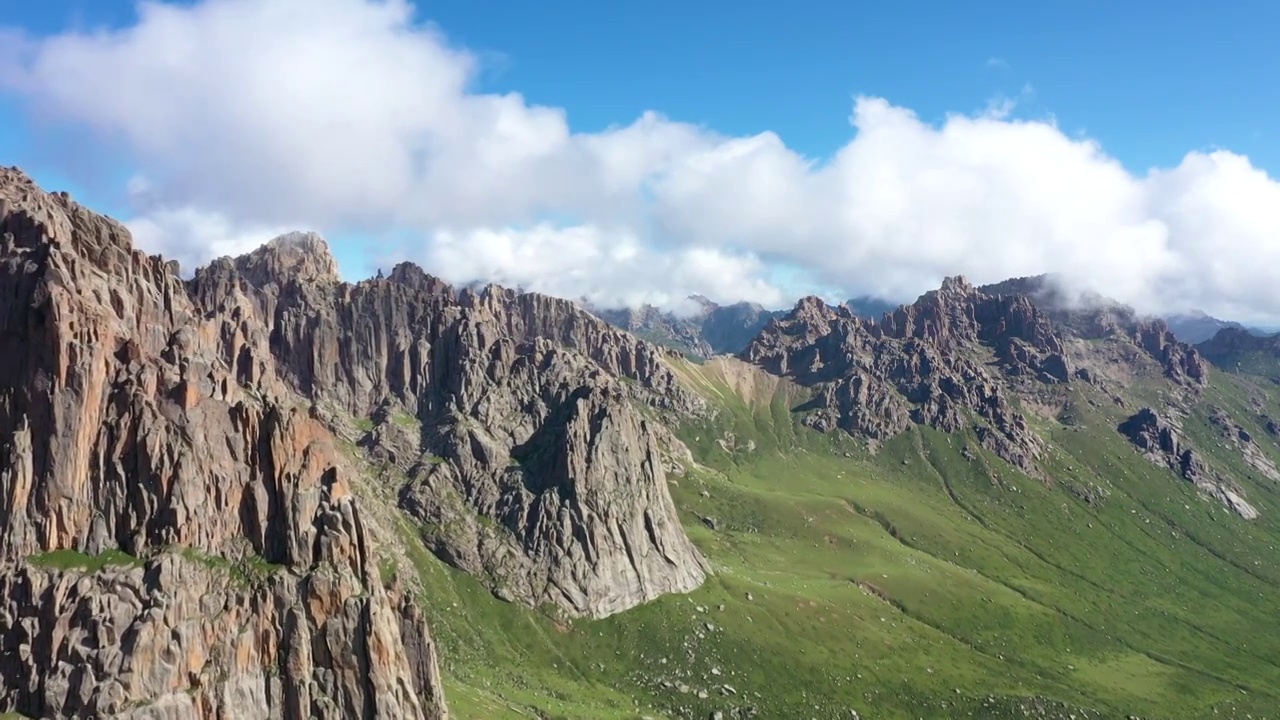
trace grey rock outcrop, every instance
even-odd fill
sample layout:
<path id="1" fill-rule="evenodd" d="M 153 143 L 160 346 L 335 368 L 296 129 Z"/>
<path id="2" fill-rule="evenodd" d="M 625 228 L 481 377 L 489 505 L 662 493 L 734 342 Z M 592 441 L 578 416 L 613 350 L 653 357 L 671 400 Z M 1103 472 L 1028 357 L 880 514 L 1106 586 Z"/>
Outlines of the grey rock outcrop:
<path id="1" fill-rule="evenodd" d="M 1111 340 L 1131 347 L 1155 360 L 1166 378 L 1194 393 L 1207 383 L 1207 363 L 1197 348 L 1178 339 L 1163 319 L 1141 316 L 1132 308 L 1105 297 L 1089 293 L 1072 293 L 1053 276 L 1042 275 L 1012 279 L 979 288 L 980 292 L 988 294 L 1019 295 L 1031 301 L 1049 321 L 1063 340 Z M 1095 362 L 1086 352 L 1079 362 Z"/>
<path id="2" fill-rule="evenodd" d="M 669 497 L 658 447 L 648 421 L 628 408 L 615 388 L 587 383 L 548 403 L 547 416 L 511 433 L 462 424 L 451 429 L 441 451 L 448 462 L 429 464 L 413 473 L 422 479 L 403 488 L 404 507 L 436 528 L 447 528 L 433 538 L 438 553 L 471 573 L 491 577 L 500 596 L 533 604 L 552 602 L 576 615 L 606 616 L 670 592 L 686 592 L 701 584 L 708 568 L 682 532 Z M 466 498 L 462 503 L 440 502 L 449 496 Z"/>
<path id="3" fill-rule="evenodd" d="M 60 195 L 45 194 L 17 170 L 0 169 L 0 371 L 0 682 L 0 708 L 38 717 L 238 718 L 371 717 L 441 718 L 446 716 L 430 634 L 417 611 L 382 585 L 344 462 L 326 428 L 280 383 L 251 306 L 238 305 L 225 315 L 206 315 L 191 302 L 173 264 L 133 251 L 127 230 Z M 31 557 L 94 556 L 106 551 L 134 556 L 141 568 L 88 570 L 51 564 L 33 568 Z M 234 562 L 256 562 L 273 570 L 261 583 L 240 587 L 207 566 Z"/>
<path id="4" fill-rule="evenodd" d="M 740 358 L 814 389 L 814 399 L 807 405 L 805 422 L 824 432 L 838 427 L 856 435 L 879 441 L 896 435 L 914 423 L 954 432 L 972 425 L 981 442 L 1008 461 L 1032 473 L 1042 445 L 1009 401 L 1006 378 L 989 370 L 982 358 L 993 352 L 1008 376 L 1023 377 L 1036 384 L 1066 382 L 1072 376 L 1059 339 L 1037 308 L 1022 296 L 991 296 L 977 291 L 961 278 L 950 278 L 938 289 L 876 321 L 856 317 L 845 307 L 832 308 L 816 297 L 802 299 L 787 317 L 772 322 L 742 353 Z"/>
<path id="5" fill-rule="evenodd" d="M 1280 469 L 1259 447 L 1252 434 L 1239 424 L 1221 408 L 1213 408 L 1209 416 L 1209 426 L 1218 433 L 1223 446 L 1235 449 L 1240 455 L 1246 465 L 1263 477 L 1273 482 L 1280 483 Z"/>
<path id="6" fill-rule="evenodd" d="M 1202 456 L 1181 438 L 1176 426 L 1160 417 L 1152 408 L 1144 407 L 1120 424 L 1117 429 L 1126 437 L 1154 463 L 1168 468 L 1196 486 L 1200 491 L 1213 498 L 1245 519 L 1256 519 L 1260 513 L 1246 500 L 1242 488 L 1208 467 Z"/>
<path id="7" fill-rule="evenodd" d="M 282 378 L 333 423 L 365 418 L 373 425 L 360 441 L 369 454 L 396 467 L 383 480 L 398 485 L 402 507 L 425 526 L 425 539 L 441 558 L 488 581 L 499 596 L 534 606 L 552 602 L 573 615 L 606 616 L 671 592 L 691 591 L 705 579 L 708 566 L 684 534 L 668 492 L 659 440 L 668 436 L 644 412 L 676 417 L 705 412 L 705 401 L 684 389 L 669 365 L 676 353 L 639 340 L 560 299 L 496 288 L 456 290 L 407 263 L 396 266 L 388 276 L 352 285 L 340 282 L 325 262 L 311 263 L 317 272 L 298 272 L 290 249 L 298 240 L 274 242 L 247 256 L 221 260 L 197 272 L 188 289 L 200 305 L 221 316 L 243 305 L 261 320 L 263 337 Z M 233 338 L 229 357 L 249 352 L 242 364 L 252 376 L 260 360 Z"/>

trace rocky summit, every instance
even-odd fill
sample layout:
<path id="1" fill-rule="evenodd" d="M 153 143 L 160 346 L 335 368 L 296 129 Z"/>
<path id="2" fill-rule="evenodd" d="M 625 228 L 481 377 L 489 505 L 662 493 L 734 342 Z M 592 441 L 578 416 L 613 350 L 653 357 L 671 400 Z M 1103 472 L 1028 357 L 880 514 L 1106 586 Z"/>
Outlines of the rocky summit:
<path id="1" fill-rule="evenodd" d="M 606 616 L 670 592 L 688 592 L 703 581 L 707 566 L 682 532 L 665 482 L 663 454 L 673 452 L 664 430 L 640 409 L 697 414 L 703 401 L 683 389 L 664 361 L 669 352 L 614 329 L 566 301 L 496 288 L 456 290 L 409 264 L 397 265 L 387 277 L 351 285 L 340 282 L 326 246 L 314 236 L 285 236 L 242 258 L 220 260 L 197 272 L 188 289 L 199 304 L 218 315 L 235 317 L 237 307 L 249 307 L 256 322 L 225 337 L 224 353 L 242 369 L 240 380 L 252 384 L 269 361 L 290 388 L 330 427 L 352 426 L 359 446 L 380 464 L 384 482 L 396 484 L 400 506 L 425 527 L 433 549 L 452 564 L 486 578 L 500 596 L 535 606 L 549 602 L 577 615 Z M 241 337 L 257 333 L 270 350 L 264 359 Z"/>
<path id="2" fill-rule="evenodd" d="M 1176 339 L 1163 320 L 1142 318 L 1130 309 L 1102 299 L 1069 300 L 1042 278 L 1023 278 L 979 289 L 959 277 L 946 279 L 940 288 L 875 320 L 856 316 L 845 306 L 831 307 L 815 296 L 801 300 L 791 313 L 770 323 L 739 357 L 812 390 L 812 399 L 802 406 L 804 423 L 825 433 L 838 428 L 876 443 L 899 435 L 914 423 L 953 433 L 970 428 L 979 443 L 1030 476 L 1047 477 L 1037 464 L 1046 446 L 1028 418 L 1028 409 L 1067 408 L 1071 402 L 1070 384 L 1084 383 L 1102 390 L 1116 404 L 1125 406 L 1125 387 L 1135 373 L 1160 376 L 1168 383 L 1172 410 L 1179 413 L 1207 382 L 1207 365 L 1197 349 Z M 1242 516 L 1253 519 L 1257 513 L 1228 478 L 1203 472 L 1196 455 L 1180 443 L 1149 407 L 1118 428 L 1142 450 Z"/>
<path id="3" fill-rule="evenodd" d="M 39 718 L 503 718 L 1020 717 L 1258 717 L 1278 704 L 1280 642 L 1262 631 L 1280 600 L 1276 491 L 1280 484 L 1280 362 L 1275 340 L 1228 328 L 1196 347 L 1179 340 L 1168 324 L 1101 297 L 1073 294 L 1046 276 L 978 286 L 956 276 L 904 306 L 803 298 L 788 312 L 704 303 L 702 313 L 677 318 L 649 309 L 601 319 L 566 300 L 490 286 L 454 287 L 407 262 L 364 282 L 344 282 L 326 242 L 314 233 L 288 233 L 241 257 L 217 259 L 185 279 L 176 264 L 136 251 L 126 228 L 5 168 L 0 181 L 0 716 Z"/>
<path id="4" fill-rule="evenodd" d="M 586 304 L 591 312 L 615 326 L 656 343 L 679 351 L 694 359 L 705 359 L 717 355 L 735 355 L 742 351 L 770 321 L 785 315 L 786 311 L 766 309 L 757 303 L 740 302 L 728 305 L 720 305 L 699 294 L 688 297 L 686 312 L 665 312 L 651 305 L 643 305 L 637 308 L 599 308 Z M 862 296 L 841 304 L 856 316 L 876 319 L 895 309 L 897 305 L 869 296 Z"/>

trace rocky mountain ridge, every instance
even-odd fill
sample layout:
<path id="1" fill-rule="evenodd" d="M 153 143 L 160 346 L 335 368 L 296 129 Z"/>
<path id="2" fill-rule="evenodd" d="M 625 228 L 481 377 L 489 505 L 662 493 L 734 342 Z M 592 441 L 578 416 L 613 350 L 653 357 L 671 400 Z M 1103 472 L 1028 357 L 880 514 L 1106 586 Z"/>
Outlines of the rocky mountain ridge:
<path id="1" fill-rule="evenodd" d="M 984 419 L 975 428 L 982 440 L 1007 461 L 1033 474 L 1040 444 L 1009 400 L 1009 389 L 985 367 L 988 354 L 996 356 L 1010 376 L 1027 375 L 1045 383 L 1064 382 L 1071 376 L 1060 341 L 1049 329 L 1048 320 L 1022 295 L 990 297 L 976 292 L 961 278 L 949 278 L 941 288 L 877 321 L 855 317 L 846 307 L 830 308 L 818 298 L 804 298 L 787 318 L 773 322 L 741 353 L 740 358 L 815 389 L 805 422 L 824 432 L 836 428 L 876 441 L 888 439 L 915 422 L 953 433 L 968 426 L 970 412 Z"/>
<path id="2" fill-rule="evenodd" d="M 1245 326 L 1237 322 L 1219 319 L 1201 311 L 1171 314 L 1164 317 L 1171 330 L 1179 339 L 1190 344 L 1198 344 L 1211 338 L 1219 331 L 1223 329 L 1237 329 L 1246 330 Z"/>
<path id="3" fill-rule="evenodd" d="M 756 303 L 740 302 L 728 305 L 720 305 L 700 295 L 694 295 L 687 299 L 697 306 L 697 311 L 689 314 L 665 312 L 651 305 L 643 305 L 637 308 L 587 308 L 594 314 L 614 326 L 661 345 L 676 349 L 697 360 L 719 355 L 737 355 L 772 321 L 785 315 L 786 310 L 769 310 Z M 843 305 L 856 316 L 877 319 L 898 306 L 868 295 L 847 300 Z"/>
<path id="4" fill-rule="evenodd" d="M 553 605 L 567 628 L 574 617 L 602 617 L 703 584 L 710 566 L 684 533 L 667 485 L 693 459 L 677 438 L 681 422 L 724 432 L 711 391 L 690 380 L 707 368 L 613 327 L 566 301 L 493 287 L 454 288 L 409 263 L 361 283 L 344 283 L 323 238 L 292 232 L 242 257 L 218 259 L 184 283 L 171 263 L 135 252 L 125 229 L 5 169 L 0 181 L 0 343 L 0 400 L 0 709 L 37 717 L 447 717 L 435 644 L 423 618 L 433 599 L 384 561 L 406 527 L 442 560 L 482 580 L 498 597 L 530 607 Z M 1238 472 L 1280 483 L 1280 473 L 1260 446 L 1276 424 L 1243 426 L 1214 394 L 1206 434 L 1184 421 L 1204 411 L 1213 373 L 1201 351 L 1178 340 L 1166 325 L 1113 303 L 1066 302 L 1033 277 L 980 288 L 951 277 L 938 289 L 875 319 L 811 297 L 766 322 L 732 363 L 763 396 L 805 399 L 794 411 L 815 430 L 847 432 L 876 446 L 917 424 L 963 435 L 1047 485 L 1053 482 L 1046 422 L 1068 423 L 1073 404 L 1104 404 L 1114 427 L 1141 454 L 1246 520 L 1262 517 L 1267 498 L 1248 495 L 1219 463 L 1227 452 L 1241 456 Z M 706 483 L 706 467 L 690 472 L 680 502 L 714 502 Z M 756 446 L 728 435 L 709 441 L 737 462 Z M 707 608 L 694 605 L 699 638 L 723 631 Z M 711 533 L 726 531 L 726 523 L 701 515 Z M 970 442 L 960 456 L 975 463 Z"/>
<path id="5" fill-rule="evenodd" d="M 175 264 L 134 251 L 127 230 L 58 194 L 46 194 L 16 168 L 0 170 L 0 366 L 0 493 L 4 522 L 0 532 L 0 708 L 35 717 L 351 717 L 446 718 L 434 644 L 413 589 L 379 571 L 378 546 L 395 538 L 363 510 L 352 481 L 387 483 L 440 558 L 484 579 L 501 596 L 533 606 L 551 602 L 570 615 L 604 616 L 701 583 L 709 569 L 680 526 L 663 475 L 679 443 L 654 416 L 705 412 L 703 400 L 682 388 L 665 360 L 668 352 L 616 330 L 565 301 L 493 288 L 457 291 L 406 263 L 383 279 L 344 284 L 322 238 L 290 233 L 245 256 L 217 260 L 183 283 Z"/>
<path id="6" fill-rule="evenodd" d="M 1220 330 L 1210 338 L 1196 345 L 1197 350 L 1217 366 L 1225 370 L 1234 371 L 1244 366 L 1250 366 L 1268 375 L 1280 377 L 1280 334 L 1261 335 L 1242 328 L 1225 328 Z"/>
<path id="7" fill-rule="evenodd" d="M 403 509 L 425 526 L 428 541 L 443 559 L 487 580 L 501 596 L 535 606 L 549 602 L 575 615 L 607 616 L 669 592 L 690 591 L 704 579 L 707 566 L 682 532 L 666 487 L 663 453 L 670 436 L 638 407 L 696 415 L 703 401 L 683 388 L 665 362 L 669 352 L 617 330 L 563 300 L 493 287 L 457 291 L 409 263 L 397 265 L 388 276 L 352 285 L 340 282 L 329 259 L 316 271 L 296 265 L 299 258 L 330 257 L 318 237 L 301 256 L 286 237 L 238 259 L 222 259 L 197 272 L 188 289 L 203 305 L 222 313 L 245 298 L 253 307 L 288 383 L 332 425 L 363 422 L 358 443 L 371 456 L 395 468 L 382 479 L 398 486 Z"/>
<path id="8" fill-rule="evenodd" d="M 613 325 L 659 344 L 679 350 L 695 358 L 707 358 L 719 354 L 737 355 L 772 319 L 784 316 L 787 310 L 769 310 L 757 304 L 745 302 L 720 305 L 700 295 L 692 295 L 688 299 L 698 310 L 687 314 L 663 311 L 651 305 L 628 308 L 599 308 L 586 304 L 588 310 Z M 1095 311 L 1104 306 L 1112 306 L 1121 313 L 1137 319 L 1137 314 L 1130 308 L 1100 295 L 1085 293 L 1073 297 L 1052 274 L 1011 279 L 985 286 L 983 290 L 996 294 L 1020 293 L 1029 295 L 1050 309 L 1085 306 Z M 1273 336 L 1275 332 L 1246 326 L 1238 322 L 1217 318 L 1200 311 L 1193 310 L 1159 317 L 1179 341 L 1192 345 L 1208 342 L 1221 330 L 1240 330 L 1257 337 Z M 840 303 L 856 316 L 876 320 L 896 310 L 899 305 L 871 295 L 861 295 Z"/>
<path id="9" fill-rule="evenodd" d="M 728 305 L 719 305 L 702 296 L 694 295 L 687 300 L 698 308 L 695 312 L 687 314 L 663 311 L 651 305 L 643 305 L 637 308 L 589 308 L 592 313 L 614 326 L 658 343 L 681 351 L 695 358 L 707 358 L 715 355 L 735 353 L 743 347 L 773 318 L 783 314 L 754 303 L 741 302 Z"/>
<path id="10" fill-rule="evenodd" d="M 799 408 L 805 424 L 822 431 L 840 429 L 875 443 L 894 437 L 915 423 L 954 433 L 970 429 L 980 444 L 1031 476 L 1045 477 L 1037 464 L 1046 446 L 1029 421 L 1028 408 L 1065 408 L 1075 401 L 1069 389 L 1076 384 L 1088 385 L 1124 408 L 1126 389 L 1136 374 L 1159 380 L 1165 388 L 1170 412 L 1185 412 L 1209 381 L 1209 365 L 1197 349 L 1176 339 L 1163 320 L 1138 316 L 1133 310 L 1112 302 L 1075 303 L 1053 293 L 1042 278 L 1022 278 L 976 289 L 962 278 L 947 278 L 940 288 L 876 321 L 854 316 L 846 307 L 830 307 L 816 297 L 802 299 L 791 313 L 773 322 L 740 354 L 740 358 L 811 389 L 814 399 Z M 1246 519 L 1259 513 L 1245 498 L 1236 482 L 1207 465 L 1152 408 L 1143 408 L 1117 429 L 1158 464 L 1165 465 Z M 1253 468 L 1261 456 L 1248 441 L 1227 438 Z"/>

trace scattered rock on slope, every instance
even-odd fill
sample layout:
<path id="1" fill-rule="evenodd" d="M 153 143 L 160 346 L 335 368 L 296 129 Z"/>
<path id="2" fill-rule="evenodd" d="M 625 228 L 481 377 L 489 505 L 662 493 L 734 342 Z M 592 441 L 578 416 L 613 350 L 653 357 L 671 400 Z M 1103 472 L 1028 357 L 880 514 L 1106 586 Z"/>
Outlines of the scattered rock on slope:
<path id="1" fill-rule="evenodd" d="M 1274 482 L 1280 482 L 1280 471 L 1275 464 L 1258 446 L 1252 434 L 1236 422 L 1221 408 L 1213 408 L 1209 417 L 1210 426 L 1216 430 L 1225 445 L 1238 451 L 1246 464 L 1265 478 Z"/>
<path id="2" fill-rule="evenodd" d="M 1118 426 L 1119 430 L 1154 463 L 1169 468 L 1194 484 L 1203 492 L 1215 498 L 1225 506 L 1246 519 L 1258 518 L 1258 511 L 1247 502 L 1241 489 L 1209 468 L 1198 453 L 1181 438 L 1173 425 L 1165 421 L 1150 407 L 1141 409 Z"/>

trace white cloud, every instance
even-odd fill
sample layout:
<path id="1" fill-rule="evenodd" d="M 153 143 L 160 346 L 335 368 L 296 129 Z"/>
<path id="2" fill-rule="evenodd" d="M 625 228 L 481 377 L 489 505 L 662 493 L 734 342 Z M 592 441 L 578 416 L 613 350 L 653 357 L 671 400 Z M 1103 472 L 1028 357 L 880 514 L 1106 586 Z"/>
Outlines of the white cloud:
<path id="1" fill-rule="evenodd" d="M 184 275 L 189 276 L 199 267 L 218 257 L 239 255 L 251 251 L 274 237 L 298 228 L 289 224 L 270 226 L 260 224 L 246 225 L 235 222 L 222 213 L 200 209 L 192 205 L 166 206 L 158 198 L 156 185 L 145 175 L 134 175 L 125 183 L 129 204 L 140 212 L 123 222 L 130 230 L 137 248 L 178 262 Z"/>
<path id="2" fill-rule="evenodd" d="M 0 82 L 46 115 L 94 129 L 108 150 L 125 152 L 148 179 L 139 238 L 196 260 L 259 237 L 235 227 L 274 228 L 300 220 L 331 233 L 413 234 L 421 240 L 396 251 L 453 280 L 488 279 L 601 302 L 675 301 L 692 290 L 723 300 L 784 301 L 769 269 L 784 264 L 803 273 L 794 283 L 907 299 L 960 272 L 979 282 L 1047 271 L 1150 310 L 1199 308 L 1248 320 L 1280 319 L 1280 286 L 1266 276 L 1280 254 L 1280 185 L 1240 156 L 1223 151 L 1189 154 L 1175 167 L 1135 176 L 1086 137 L 1067 136 L 1050 121 L 1017 121 L 1007 101 L 933 125 L 881 98 L 856 99 L 850 141 L 832 157 L 819 162 L 793 152 L 776 134 L 729 138 L 652 113 L 601 133 L 573 133 L 564 110 L 531 105 L 520 96 L 472 92 L 478 61 L 417 20 L 407 0 L 205 0 L 182 7 L 143 2 L 137 26 L 125 30 L 21 40 L 21 50 L 0 56 Z"/>
<path id="3" fill-rule="evenodd" d="M 589 225 L 561 228 L 541 224 L 521 231 L 480 229 L 464 233 L 438 232 L 427 245 L 422 259 L 428 268 L 443 268 L 445 279 L 455 282 L 481 281 L 586 301 L 600 307 L 634 307 L 644 304 L 677 309 L 689 295 L 697 292 L 725 304 L 745 299 L 775 306 L 785 301 L 782 293 L 761 278 L 766 268 L 753 256 L 729 254 L 714 248 L 690 247 L 659 253 L 627 229 L 611 230 Z"/>
<path id="4" fill-rule="evenodd" d="M 236 256 L 250 251 L 288 230 L 284 226 L 269 228 L 262 227 L 246 228 L 238 227 L 221 215 L 188 207 L 173 209 L 163 209 L 125 221 L 138 248 L 152 254 L 160 254 L 169 259 L 178 261 L 183 273 L 188 276 L 197 268 L 220 256 Z"/>

